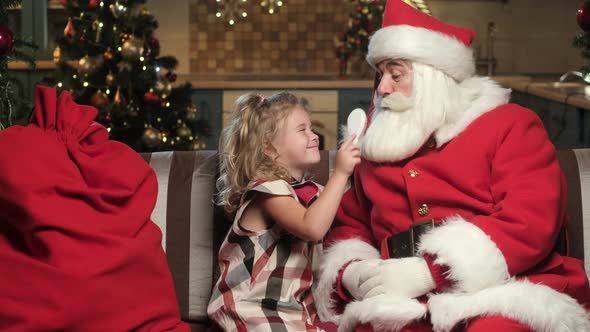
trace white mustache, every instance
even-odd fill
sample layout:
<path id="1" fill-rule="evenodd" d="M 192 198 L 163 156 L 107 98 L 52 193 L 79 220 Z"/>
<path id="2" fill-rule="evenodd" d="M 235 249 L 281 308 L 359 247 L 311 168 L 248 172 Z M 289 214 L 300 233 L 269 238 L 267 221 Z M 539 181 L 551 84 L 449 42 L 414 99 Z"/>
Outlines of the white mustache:
<path id="1" fill-rule="evenodd" d="M 389 110 L 395 112 L 402 112 L 406 111 L 410 109 L 414 106 L 415 101 L 413 95 L 407 97 L 399 92 L 395 92 L 384 97 L 378 97 L 376 101 L 377 105 L 376 106 L 382 110 Z"/>

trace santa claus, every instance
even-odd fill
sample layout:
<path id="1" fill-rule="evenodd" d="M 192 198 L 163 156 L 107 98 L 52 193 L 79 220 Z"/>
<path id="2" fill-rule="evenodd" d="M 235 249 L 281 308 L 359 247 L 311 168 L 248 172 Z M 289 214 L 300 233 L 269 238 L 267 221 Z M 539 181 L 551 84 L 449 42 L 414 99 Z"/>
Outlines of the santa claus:
<path id="1" fill-rule="evenodd" d="M 382 27 L 371 39 L 367 59 L 377 71 L 374 105 L 366 133 L 360 142 L 363 159 L 354 172 L 353 185 L 343 198 L 334 226 L 325 243 L 326 248 L 316 283 L 316 305 L 322 318 L 340 325 L 338 330 L 414 331 L 590 331 L 588 311 L 590 290 L 581 261 L 557 253 L 553 248 L 565 224 L 565 183 L 552 145 L 540 119 L 532 111 L 508 102 L 510 91 L 502 88 L 489 78 L 475 76 L 474 59 L 469 45 L 474 37 L 473 31 L 443 23 L 398 0 L 388 0 Z"/>

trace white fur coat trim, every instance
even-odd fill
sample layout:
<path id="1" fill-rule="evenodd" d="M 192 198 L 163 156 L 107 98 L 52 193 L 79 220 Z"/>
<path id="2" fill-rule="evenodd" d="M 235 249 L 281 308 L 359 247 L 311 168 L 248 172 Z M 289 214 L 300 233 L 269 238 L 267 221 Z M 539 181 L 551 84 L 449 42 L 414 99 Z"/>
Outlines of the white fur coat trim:
<path id="1" fill-rule="evenodd" d="M 556 291 L 544 285 L 536 284 L 524 280 L 522 281 L 512 281 L 506 284 L 486 289 L 473 294 L 441 294 L 433 296 L 429 299 L 428 305 L 434 330 L 438 332 L 450 332 L 456 324 L 468 319 L 484 315 L 498 315 L 512 319 L 526 325 L 536 332 L 575 332 L 590 331 L 590 318 L 584 308 L 574 299 L 565 294 Z"/>
<path id="2" fill-rule="evenodd" d="M 347 263 L 354 260 L 359 260 L 381 258 L 379 251 L 371 245 L 363 241 L 356 239 L 350 239 L 335 243 L 324 251 L 319 268 L 317 277 L 314 282 L 314 288 L 313 288 L 315 304 L 320 318 L 324 321 L 330 321 L 337 324 L 340 319 L 340 315 L 335 312 L 335 304 L 332 299 L 332 294 L 336 291 L 334 287 L 337 281 L 339 270 Z"/>
<path id="3" fill-rule="evenodd" d="M 473 293 L 490 287 L 506 283 L 510 277 L 505 259 L 502 253 L 488 235 L 479 228 L 460 217 L 453 217 L 446 220 L 444 224 L 425 233 L 421 238 L 419 245 L 419 255 L 428 254 L 436 256 L 435 263 L 441 265 L 446 265 L 449 269 L 447 277 L 454 282 L 448 292 Z"/>
<path id="4" fill-rule="evenodd" d="M 472 49 L 468 47 L 456 38 L 434 31 L 423 28 L 406 25 L 397 25 L 381 28 L 371 37 L 368 48 L 367 60 L 375 69 L 378 63 L 386 59 L 406 59 L 430 65 L 445 72 L 459 82 L 475 74 L 475 63 Z"/>
<path id="5" fill-rule="evenodd" d="M 424 318 L 427 313 L 427 307 L 416 300 L 388 295 L 380 295 L 361 301 L 355 301 L 348 304 L 343 314 L 338 328 L 338 332 L 346 332 L 355 331 L 356 326 L 367 323 L 371 323 L 373 330 L 377 332 L 386 331 L 399 331 L 405 326 L 414 321 Z"/>
<path id="6" fill-rule="evenodd" d="M 450 141 L 458 135 L 470 124 L 481 115 L 509 102 L 511 90 L 500 87 L 496 82 L 487 77 L 474 76 L 461 82 L 460 85 L 465 94 L 473 96 L 469 107 L 465 110 L 457 110 L 458 114 L 448 114 L 444 123 L 435 131 L 434 135 L 438 148 Z"/>

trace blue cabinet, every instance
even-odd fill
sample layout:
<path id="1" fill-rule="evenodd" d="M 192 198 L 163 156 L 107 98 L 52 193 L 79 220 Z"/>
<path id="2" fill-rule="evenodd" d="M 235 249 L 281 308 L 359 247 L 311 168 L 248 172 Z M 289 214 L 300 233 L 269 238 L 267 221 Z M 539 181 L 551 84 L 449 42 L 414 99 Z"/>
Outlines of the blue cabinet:
<path id="1" fill-rule="evenodd" d="M 550 139 L 557 149 L 566 149 L 590 147 L 590 133 L 587 132 L 590 128 L 590 111 L 578 108 L 559 102 L 543 98 L 530 94 L 517 91 L 513 91 L 512 94 L 511 102 L 515 103 L 532 110 L 539 115 L 544 125 Z"/>
<path id="2" fill-rule="evenodd" d="M 362 108 L 368 113 L 371 104 L 373 93 L 373 89 L 342 89 L 338 91 L 338 137 L 342 137 L 341 127 L 346 125 L 348 116 L 350 112 L 356 108 Z"/>
<path id="3" fill-rule="evenodd" d="M 197 107 L 199 115 L 206 120 L 211 130 L 211 136 L 203 138 L 203 140 L 206 145 L 205 149 L 210 150 L 215 150 L 218 148 L 218 144 L 222 127 L 222 106 L 223 90 L 194 90 L 191 97 L 193 102 Z"/>

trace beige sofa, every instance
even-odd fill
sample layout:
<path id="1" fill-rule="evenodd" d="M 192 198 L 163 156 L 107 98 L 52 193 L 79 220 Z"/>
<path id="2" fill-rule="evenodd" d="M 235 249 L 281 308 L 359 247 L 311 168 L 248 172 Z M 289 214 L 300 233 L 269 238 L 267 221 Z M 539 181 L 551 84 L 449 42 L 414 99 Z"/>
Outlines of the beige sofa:
<path id="1" fill-rule="evenodd" d="M 182 319 L 190 323 L 194 331 L 205 331 L 208 325 L 206 314 L 206 310 L 211 288 L 218 274 L 215 257 L 219 246 L 230 224 L 223 216 L 222 210 L 214 206 L 212 199 L 215 189 L 217 157 L 215 151 L 198 151 L 196 152 L 164 152 L 141 155 L 155 171 L 158 178 L 159 194 L 152 216 L 153 221 L 160 226 L 163 236 L 162 242 L 174 280 Z M 568 231 L 571 255 L 585 260 L 586 271 L 590 276 L 590 149 L 558 151 L 558 159 L 567 178 L 568 188 L 568 211 L 571 218 Z M 314 171 L 316 183 L 325 183 L 333 167 L 335 151 L 321 151 L 321 161 Z"/>

